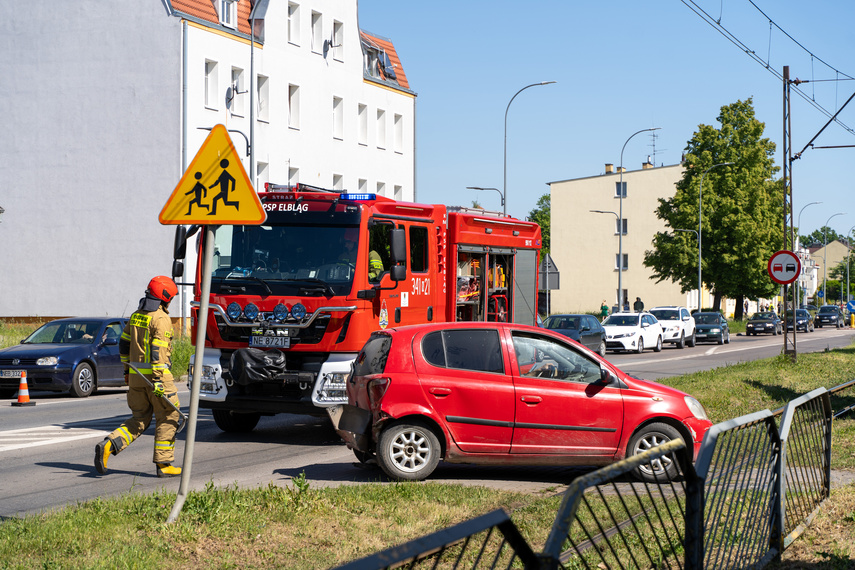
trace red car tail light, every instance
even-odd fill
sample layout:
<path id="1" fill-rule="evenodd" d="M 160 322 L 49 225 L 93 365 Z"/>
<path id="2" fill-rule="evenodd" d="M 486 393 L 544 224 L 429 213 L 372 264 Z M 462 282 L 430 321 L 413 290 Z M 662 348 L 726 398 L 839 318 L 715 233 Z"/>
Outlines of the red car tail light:
<path id="1" fill-rule="evenodd" d="M 390 383 L 390 379 L 385 377 L 373 379 L 368 382 L 367 389 L 370 403 L 373 409 L 382 399 Z"/>

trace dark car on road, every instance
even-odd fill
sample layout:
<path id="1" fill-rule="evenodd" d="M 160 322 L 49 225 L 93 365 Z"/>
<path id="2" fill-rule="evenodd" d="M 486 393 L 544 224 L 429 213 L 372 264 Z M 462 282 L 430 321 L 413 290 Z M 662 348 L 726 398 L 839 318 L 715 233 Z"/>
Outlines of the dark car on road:
<path id="1" fill-rule="evenodd" d="M 765 311 L 756 313 L 750 317 L 746 325 L 746 334 L 750 336 L 759 334 L 768 333 L 774 335 L 783 334 L 783 323 L 776 313 L 771 311 Z"/>
<path id="2" fill-rule="evenodd" d="M 17 345 L 0 350 L 0 396 L 9 398 L 18 390 L 23 372 L 27 372 L 28 390 L 42 390 L 60 392 L 68 392 L 75 397 L 87 397 L 100 387 L 125 386 L 123 366 L 120 360 L 118 341 L 128 319 L 114 317 L 99 317 L 95 318 L 70 318 L 55 320 L 44 324 Z"/>
<path id="3" fill-rule="evenodd" d="M 439 461 L 507 466 L 514 465 L 582 466 L 607 465 L 681 437 L 695 457 L 711 424 L 702 405 L 690 395 L 659 383 L 633 378 L 571 339 L 546 329 L 521 324 L 459 322 L 422 324 L 373 332 L 357 356 L 347 383 L 348 403 L 330 411 L 335 428 L 361 463 L 376 464 L 394 480 L 422 480 L 431 475 Z M 634 473 L 643 480 L 664 482 L 678 474 L 672 459 L 639 467 Z"/>
<path id="4" fill-rule="evenodd" d="M 590 315 L 580 314 L 559 314 L 549 316 L 543 323 L 543 327 L 569 337 L 602 356 L 606 354 L 606 335 L 605 330 L 597 319 Z"/>
<path id="5" fill-rule="evenodd" d="M 806 309 L 797 309 L 795 312 L 795 318 L 794 320 L 793 311 L 787 311 L 786 318 L 787 330 L 793 330 L 795 321 L 795 328 L 806 333 L 814 331 L 814 324 L 810 314 Z"/>
<path id="6" fill-rule="evenodd" d="M 834 326 L 841 329 L 845 323 L 844 317 L 839 307 L 835 305 L 824 305 L 819 308 L 814 320 L 814 325 L 819 328 L 826 326 Z"/>
<path id="7" fill-rule="evenodd" d="M 716 342 L 720 345 L 730 343 L 730 337 L 729 326 L 725 317 L 721 314 L 717 312 L 699 312 L 694 314 L 695 328 L 695 336 L 697 342 Z"/>

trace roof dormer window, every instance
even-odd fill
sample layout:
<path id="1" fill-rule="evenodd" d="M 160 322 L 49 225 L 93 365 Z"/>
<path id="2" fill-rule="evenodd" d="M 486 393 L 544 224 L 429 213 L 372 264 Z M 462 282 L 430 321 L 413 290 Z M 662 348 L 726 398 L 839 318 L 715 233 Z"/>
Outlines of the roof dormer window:
<path id="1" fill-rule="evenodd" d="M 237 0 L 219 0 L 218 7 L 219 5 L 219 16 L 220 24 L 227 27 L 235 29 L 237 28 Z"/>

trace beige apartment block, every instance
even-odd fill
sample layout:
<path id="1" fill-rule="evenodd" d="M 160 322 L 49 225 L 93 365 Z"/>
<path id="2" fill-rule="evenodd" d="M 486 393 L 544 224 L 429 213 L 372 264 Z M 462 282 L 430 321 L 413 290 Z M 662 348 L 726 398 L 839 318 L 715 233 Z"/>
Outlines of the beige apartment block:
<path id="1" fill-rule="evenodd" d="M 660 200 L 672 197 L 676 191 L 676 184 L 682 177 L 684 169 L 682 164 L 658 167 L 646 162 L 640 170 L 622 172 L 625 195 L 621 201 L 619 190 L 620 170 L 607 163 L 604 175 L 550 182 L 551 208 L 551 256 L 560 272 L 560 289 L 552 291 L 550 313 L 598 311 L 604 299 L 611 308 L 618 302 L 618 285 L 619 215 L 622 203 L 624 226 L 622 241 L 624 268 L 621 285 L 630 306 L 640 297 L 646 309 L 663 305 L 697 307 L 697 291 L 682 293 L 679 285 L 668 280 L 657 283 L 650 269 L 643 265 L 645 251 L 651 250 L 654 233 L 666 230 L 665 223 L 655 215 Z M 595 213 L 591 210 L 599 210 L 607 213 Z"/>
<path id="2" fill-rule="evenodd" d="M 816 245 L 807 247 L 811 259 L 815 264 L 817 268 L 817 288 L 822 291 L 824 279 L 834 279 L 830 273 L 838 265 L 850 255 L 850 251 L 847 245 L 843 242 L 839 240 L 833 240 L 824 246 L 820 245 Z"/>

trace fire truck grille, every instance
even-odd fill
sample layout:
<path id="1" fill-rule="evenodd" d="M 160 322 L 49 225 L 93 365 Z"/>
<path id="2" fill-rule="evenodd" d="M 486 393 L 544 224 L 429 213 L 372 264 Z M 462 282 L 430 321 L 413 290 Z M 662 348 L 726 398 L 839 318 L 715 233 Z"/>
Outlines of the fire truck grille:
<path id="1" fill-rule="evenodd" d="M 310 327 L 302 329 L 290 329 L 297 333 L 290 337 L 290 343 L 292 347 L 299 344 L 312 345 L 320 343 L 323 338 L 331 318 L 329 315 L 317 317 Z M 247 327 L 235 327 L 227 326 L 218 315 L 217 318 L 217 324 L 221 338 L 227 342 L 236 342 L 248 344 L 251 329 Z"/>

